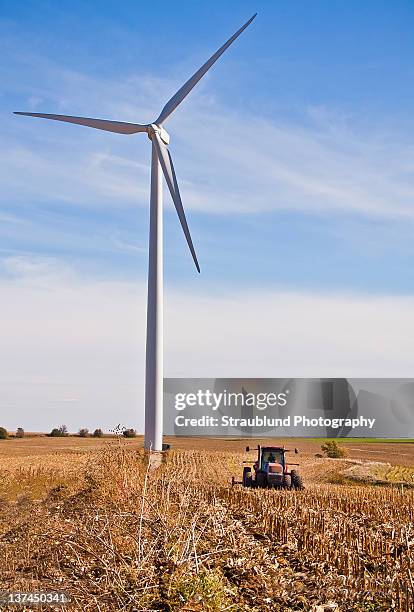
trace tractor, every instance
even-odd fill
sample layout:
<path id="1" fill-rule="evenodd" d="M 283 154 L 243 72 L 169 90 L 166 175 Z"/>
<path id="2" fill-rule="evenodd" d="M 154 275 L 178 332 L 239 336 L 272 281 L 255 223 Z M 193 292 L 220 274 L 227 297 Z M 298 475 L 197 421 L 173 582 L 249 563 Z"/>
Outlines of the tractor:
<path id="1" fill-rule="evenodd" d="M 290 469 L 286 461 L 286 453 L 290 451 L 284 447 L 264 446 L 259 446 L 255 449 L 250 449 L 250 446 L 246 447 L 246 452 L 256 449 L 258 453 L 256 462 L 250 461 L 246 461 L 243 463 L 253 463 L 253 473 L 251 467 L 244 467 L 242 484 L 246 487 L 259 488 L 280 488 L 300 490 L 304 489 L 303 481 L 298 471 L 294 469 Z M 295 448 L 295 454 L 299 450 Z M 290 464 L 294 466 L 299 464 Z M 235 484 L 234 478 L 232 483 Z"/>

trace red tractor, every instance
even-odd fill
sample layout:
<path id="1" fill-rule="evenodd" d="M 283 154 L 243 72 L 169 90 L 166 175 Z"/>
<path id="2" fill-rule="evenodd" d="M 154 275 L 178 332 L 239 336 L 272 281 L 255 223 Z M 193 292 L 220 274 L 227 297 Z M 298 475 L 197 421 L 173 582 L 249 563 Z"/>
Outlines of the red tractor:
<path id="1" fill-rule="evenodd" d="M 294 469 L 290 469 L 286 461 L 286 453 L 289 451 L 283 447 L 263 446 L 258 445 L 257 449 L 250 449 L 258 451 L 257 461 L 247 461 L 244 463 L 253 463 L 253 473 L 251 467 L 244 467 L 242 484 L 246 487 L 261 488 L 283 488 L 299 490 L 304 489 L 303 481 L 298 471 Z M 249 452 L 250 448 L 246 446 L 246 451 Z M 295 453 L 299 452 L 295 447 Z M 299 464 L 290 464 L 294 466 Z"/>

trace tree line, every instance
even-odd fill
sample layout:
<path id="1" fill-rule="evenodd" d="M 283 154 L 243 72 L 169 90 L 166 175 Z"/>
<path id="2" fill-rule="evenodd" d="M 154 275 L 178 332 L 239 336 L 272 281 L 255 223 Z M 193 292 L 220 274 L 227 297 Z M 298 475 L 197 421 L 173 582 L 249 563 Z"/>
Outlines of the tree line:
<path id="1" fill-rule="evenodd" d="M 79 428 L 77 435 L 82 438 L 89 437 L 100 438 L 104 436 L 104 432 L 101 428 L 97 428 L 91 433 L 88 428 Z M 17 428 L 16 433 L 12 436 L 5 427 L 0 427 L 0 439 L 6 439 L 10 437 L 21 438 L 25 437 L 25 430 L 21 427 Z M 51 437 L 65 437 L 70 435 L 66 425 L 61 425 L 52 429 L 46 436 Z M 136 430 L 132 428 L 121 428 L 117 427 L 113 432 L 119 435 L 122 435 L 127 438 L 132 438 L 136 436 Z"/>

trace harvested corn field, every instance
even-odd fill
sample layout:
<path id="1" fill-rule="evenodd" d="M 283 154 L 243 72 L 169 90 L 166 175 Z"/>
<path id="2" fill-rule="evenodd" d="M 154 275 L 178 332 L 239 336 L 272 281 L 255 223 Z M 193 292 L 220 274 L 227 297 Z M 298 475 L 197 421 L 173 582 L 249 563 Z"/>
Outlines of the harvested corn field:
<path id="1" fill-rule="evenodd" d="M 14 457 L 13 463 L 3 453 L 0 463 L 1 488 L 0 537 L 0 590 L 62 590 L 73 598 L 69 609 L 87 611 L 248 611 L 328 610 L 405 611 L 414 609 L 414 526 L 414 491 L 411 487 L 359 485 L 340 478 L 353 461 L 320 459 L 307 452 L 300 460 L 306 491 L 244 489 L 230 486 L 231 475 L 240 476 L 244 457 L 240 444 L 230 450 L 202 448 L 199 440 L 196 449 L 180 448 L 170 451 L 164 464 L 156 470 L 149 469 L 142 449 L 132 444 L 103 444 L 101 448 L 87 447 L 82 451 Z"/>

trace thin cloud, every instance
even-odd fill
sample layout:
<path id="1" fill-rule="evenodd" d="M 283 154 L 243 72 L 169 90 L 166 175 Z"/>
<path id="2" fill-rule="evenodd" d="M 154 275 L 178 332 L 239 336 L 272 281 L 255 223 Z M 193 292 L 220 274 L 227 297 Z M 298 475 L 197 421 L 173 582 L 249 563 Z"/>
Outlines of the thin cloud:
<path id="1" fill-rule="evenodd" d="M 367 133 L 351 118 L 327 109 L 305 109 L 300 125 L 283 118 L 265 119 L 235 113 L 210 96 L 204 82 L 191 96 L 183 109 L 177 111 L 167 126 L 172 136 L 172 149 L 187 208 L 214 214 L 232 213 L 245 214 L 276 210 L 292 210 L 318 214 L 349 213 L 373 217 L 413 218 L 414 214 L 414 176 L 412 163 L 414 148 L 406 143 L 404 134 L 387 133 L 379 126 L 377 134 Z M 82 128 L 23 118 L 10 117 L 4 125 L 4 134 L 0 150 L 2 197 L 7 202 L 28 198 L 92 206 L 105 202 L 106 206 L 148 205 L 149 146 L 142 135 L 135 137 L 116 136 Z M 41 85 L 17 89 L 22 101 L 26 97 L 28 109 L 100 116 L 130 121 L 149 121 L 172 91 L 170 81 L 149 75 L 133 75 L 123 81 L 93 78 L 43 61 Z M 12 91 L 18 85 L 6 78 Z M 26 58 L 25 69 L 29 70 L 30 58 Z M 36 58 L 38 74 L 40 58 Z"/>
<path id="2" fill-rule="evenodd" d="M 13 280 L 3 278 L 0 283 L 1 318 L 0 377 L 3 405 L 15 405 L 13 412 L 3 414 L 3 425 L 11 429 L 22 425 L 28 429 L 48 429 L 63 421 L 74 431 L 80 426 L 109 428 L 120 420 L 142 430 L 143 425 L 146 289 L 145 283 L 101 282 L 69 273 L 64 266 L 59 276 L 59 261 L 49 260 L 50 273 L 45 273 L 45 260 L 37 267 L 31 257 L 27 264 L 18 266 Z M 412 327 L 413 297 L 376 296 L 256 290 L 253 295 L 248 289 L 214 296 L 167 289 L 165 315 L 165 375 L 173 377 L 337 377 L 412 377 L 412 357 L 414 346 Z M 62 398 L 77 398 L 76 402 L 61 403 Z"/>

